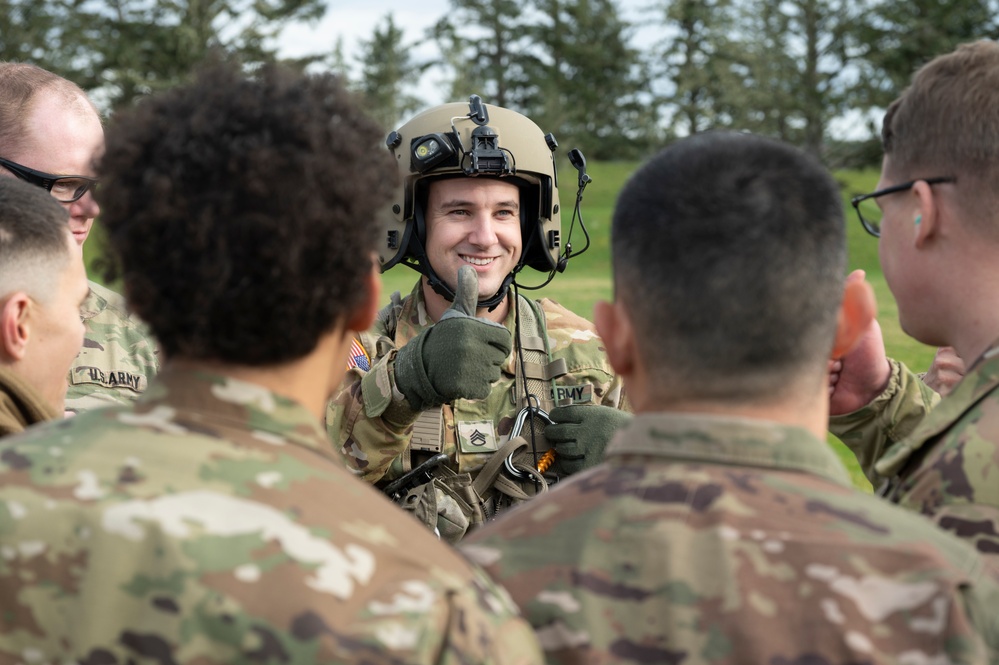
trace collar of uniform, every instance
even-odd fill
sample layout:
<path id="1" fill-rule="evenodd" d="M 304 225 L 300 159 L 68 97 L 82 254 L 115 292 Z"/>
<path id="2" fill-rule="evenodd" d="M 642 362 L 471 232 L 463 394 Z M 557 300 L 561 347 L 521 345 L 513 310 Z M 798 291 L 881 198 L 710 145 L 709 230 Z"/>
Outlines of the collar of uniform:
<path id="1" fill-rule="evenodd" d="M 806 472 L 847 486 L 851 485 L 849 475 L 830 447 L 802 428 L 787 426 L 771 421 L 729 416 L 698 414 L 649 413 L 636 415 L 628 426 L 619 432 L 608 446 L 606 455 L 609 460 L 619 456 L 639 454 L 680 461 L 757 467 Z"/>
<path id="2" fill-rule="evenodd" d="M 62 415 L 46 402 L 40 394 L 21 377 L 12 370 L 5 367 L 0 367 L 0 437 L 5 432 L 19 431 L 33 424 L 56 419 Z"/>
<path id="3" fill-rule="evenodd" d="M 238 428 L 259 432 L 266 437 L 276 437 L 313 449 L 327 457 L 336 458 L 318 421 L 303 405 L 291 399 L 277 394 L 261 386 L 209 371 L 175 367 L 167 365 L 155 378 L 136 402 L 136 412 L 150 414 L 164 407 L 170 411 L 160 411 L 164 418 L 183 420 L 182 426 L 189 426 L 193 422 L 229 424 Z"/>
<path id="4" fill-rule="evenodd" d="M 884 477 L 893 477 L 901 470 L 914 452 L 922 448 L 926 443 L 946 430 L 965 413 L 986 396 L 999 386 L 999 340 L 996 340 L 971 366 L 968 372 L 944 399 L 928 413 L 920 425 L 914 430 L 910 436 L 896 443 L 888 449 L 875 465 L 875 470 Z"/>
<path id="5" fill-rule="evenodd" d="M 93 318 L 108 306 L 108 301 L 101 294 L 102 287 L 92 281 L 87 280 L 90 288 L 88 294 L 82 303 L 80 309 L 81 319 L 88 320 Z"/>
<path id="6" fill-rule="evenodd" d="M 422 286 L 422 276 L 408 297 L 403 299 L 396 326 L 395 340 L 397 348 L 403 346 L 431 325 L 426 309 Z"/>

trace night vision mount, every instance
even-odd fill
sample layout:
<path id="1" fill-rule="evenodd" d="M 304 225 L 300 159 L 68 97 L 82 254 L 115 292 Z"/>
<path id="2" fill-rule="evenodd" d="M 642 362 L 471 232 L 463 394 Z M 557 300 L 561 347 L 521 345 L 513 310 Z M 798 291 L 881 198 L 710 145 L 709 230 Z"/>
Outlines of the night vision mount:
<path id="1" fill-rule="evenodd" d="M 427 134 L 414 141 L 411 150 L 411 171 L 424 174 L 443 166 L 457 166 L 468 176 L 488 175 L 495 176 L 512 175 L 515 171 L 512 152 L 499 146 L 499 135 L 489 124 L 488 110 L 478 95 L 470 95 L 468 116 L 459 116 L 451 119 L 451 132 Z M 467 119 L 478 125 L 470 132 L 471 148 L 466 150 L 461 139 L 461 135 L 455 127 L 455 120 Z M 402 140 L 397 132 L 392 132 L 387 141 L 391 149 L 393 141 Z"/>

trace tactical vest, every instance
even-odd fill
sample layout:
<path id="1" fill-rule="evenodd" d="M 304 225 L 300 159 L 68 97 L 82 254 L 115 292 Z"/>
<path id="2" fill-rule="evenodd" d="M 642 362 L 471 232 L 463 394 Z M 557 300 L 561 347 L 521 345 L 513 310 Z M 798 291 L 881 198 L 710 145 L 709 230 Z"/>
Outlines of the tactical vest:
<path id="1" fill-rule="evenodd" d="M 520 437 L 504 437 L 483 467 L 473 473 L 454 471 L 444 454 L 445 432 L 444 407 L 424 411 L 416 420 L 412 437 L 402 460 L 404 477 L 386 487 L 387 493 L 447 541 L 456 542 L 470 529 L 474 528 L 508 506 L 527 500 L 536 493 L 547 491 L 548 481 L 543 473 L 551 465 L 552 455 L 543 436 L 546 414 L 554 407 L 555 379 L 568 373 L 565 359 L 552 360 L 543 311 L 537 303 L 518 294 L 518 342 L 515 346 L 515 371 L 512 404 L 519 416 Z M 386 326 L 389 336 L 394 338 L 399 313 L 402 308 L 400 293 L 395 293 Z M 454 413 L 456 435 L 462 424 Z M 457 456 L 463 455 L 460 443 L 456 443 Z"/>

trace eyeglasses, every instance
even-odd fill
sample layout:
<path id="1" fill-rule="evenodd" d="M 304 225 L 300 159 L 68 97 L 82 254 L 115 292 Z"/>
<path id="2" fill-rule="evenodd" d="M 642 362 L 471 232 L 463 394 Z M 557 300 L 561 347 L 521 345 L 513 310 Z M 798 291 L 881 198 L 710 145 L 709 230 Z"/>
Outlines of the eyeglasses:
<path id="1" fill-rule="evenodd" d="M 879 197 L 911 189 L 918 182 L 924 182 L 929 185 L 945 183 L 956 183 L 956 177 L 936 177 L 919 179 L 886 188 L 864 195 L 854 197 L 850 200 L 864 228 L 869 234 L 875 237 L 880 237 L 881 231 L 882 212 L 875 200 Z"/>
<path id="2" fill-rule="evenodd" d="M 98 183 L 97 179 L 84 176 L 62 176 L 50 174 L 32 169 L 6 159 L 0 158 L 0 164 L 18 178 L 33 185 L 43 188 L 60 202 L 65 203 L 71 203 L 77 201 L 88 191 L 92 190 Z"/>

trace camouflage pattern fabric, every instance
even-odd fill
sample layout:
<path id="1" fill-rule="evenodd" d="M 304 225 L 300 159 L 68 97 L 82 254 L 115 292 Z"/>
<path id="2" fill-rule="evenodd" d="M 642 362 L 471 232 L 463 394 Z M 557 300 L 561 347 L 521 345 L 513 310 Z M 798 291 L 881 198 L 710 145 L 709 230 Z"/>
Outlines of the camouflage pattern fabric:
<path id="1" fill-rule="evenodd" d="M 85 329 L 83 346 L 70 371 L 66 405 L 67 412 L 77 413 L 103 406 L 128 404 L 144 391 L 159 368 L 156 343 L 143 322 L 128 313 L 125 302 L 121 295 L 91 281 L 91 291 L 81 308 Z"/>
<path id="2" fill-rule="evenodd" d="M 0 367 L 0 438 L 21 432 L 28 426 L 61 417 L 40 395 L 17 374 L 5 367 Z"/>
<path id="3" fill-rule="evenodd" d="M 603 463 L 572 478 L 471 535 L 459 548 L 509 590 L 537 633 L 549 663 L 741 663 L 818 665 L 856 663 L 994 663 L 999 642 L 999 588 L 983 571 L 982 561 L 970 547 L 919 517 L 852 488 L 846 472 L 826 444 L 804 430 L 749 419 L 695 415 L 642 414 L 612 440 Z"/>
<path id="4" fill-rule="evenodd" d="M 404 474 L 404 455 L 413 433 L 413 423 L 418 414 L 408 409 L 405 399 L 395 386 L 393 368 L 396 350 L 433 324 L 426 313 L 421 283 L 418 282 L 412 293 L 397 306 L 391 304 L 381 311 L 373 328 L 361 336 L 362 346 L 373 357 L 370 372 L 354 366 L 347 374 L 343 384 L 327 409 L 327 425 L 330 438 L 346 457 L 348 464 L 367 482 L 387 481 Z M 565 359 L 568 374 L 556 379 L 546 398 L 553 397 L 566 403 L 599 404 L 616 408 L 626 408 L 622 386 L 607 361 L 601 342 L 592 324 L 550 299 L 541 299 L 538 304 L 545 314 L 551 359 Z M 511 354 L 489 396 L 482 400 L 459 400 L 443 407 L 444 451 L 453 462 L 453 469 L 460 473 L 475 472 L 482 468 L 508 437 L 519 409 L 514 401 L 515 354 Z M 514 307 L 504 323 L 512 334 L 515 330 Z M 389 410 L 395 418 L 386 417 Z"/>
<path id="5" fill-rule="evenodd" d="M 918 375 L 912 372 L 902 363 L 889 358 L 891 370 L 889 382 L 884 391 L 868 405 L 851 413 L 830 417 L 829 430 L 854 452 L 863 471 L 876 489 L 885 479 L 876 472 L 874 465 L 886 449 L 915 431 L 930 410 L 940 402 L 940 396 L 923 382 Z"/>
<path id="6" fill-rule="evenodd" d="M 968 540 L 982 553 L 999 579 L 999 346 L 997 342 L 969 370 L 948 396 L 936 402 L 903 365 L 898 369 L 904 378 L 896 390 L 889 389 L 871 405 L 854 413 L 831 419 L 831 430 L 852 446 L 857 444 L 858 458 L 865 463 L 881 494 L 904 507 L 928 516 L 942 528 Z M 869 433 L 880 428 L 886 430 L 887 438 Z"/>
<path id="7" fill-rule="evenodd" d="M 0 443 L 0 661 L 32 664 L 243 663 L 539 663 L 542 657 L 528 625 L 520 618 L 507 595 L 380 494 L 351 475 L 326 440 L 321 424 L 304 407 L 255 385 L 220 376 L 168 367 L 133 406 L 98 410 L 44 425 Z"/>

